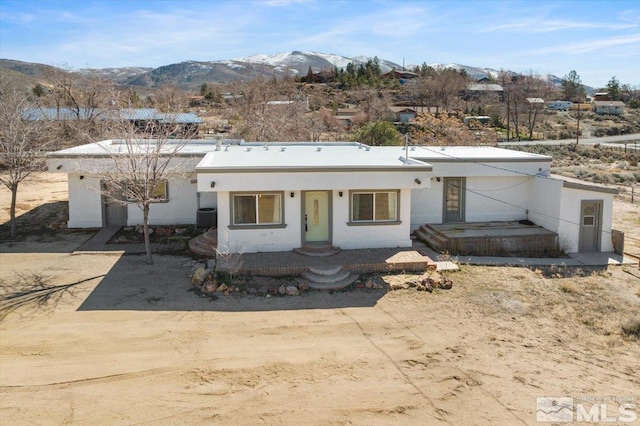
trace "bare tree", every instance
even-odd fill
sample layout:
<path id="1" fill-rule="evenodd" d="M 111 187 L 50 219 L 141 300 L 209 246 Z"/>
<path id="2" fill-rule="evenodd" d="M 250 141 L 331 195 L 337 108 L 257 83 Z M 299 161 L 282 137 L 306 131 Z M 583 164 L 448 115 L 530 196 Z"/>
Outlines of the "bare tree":
<path id="1" fill-rule="evenodd" d="M 451 109 L 455 109 L 459 106 L 460 98 L 460 94 L 466 89 L 469 80 L 466 76 L 452 68 L 443 68 L 437 70 L 433 73 L 433 77 L 429 80 L 431 84 L 430 92 L 438 109 L 447 112 Z"/>
<path id="2" fill-rule="evenodd" d="M 0 168 L 5 169 L 0 175 L 0 182 L 11 191 L 10 219 L 11 237 L 15 238 L 17 234 L 16 209 L 16 201 L 19 185 L 30 177 L 33 173 L 42 169 L 45 163 L 44 153 L 49 142 L 47 131 L 51 123 L 34 102 L 30 100 L 26 93 L 17 89 L 8 78 L 0 75 Z"/>
<path id="3" fill-rule="evenodd" d="M 300 92 L 294 82 L 274 78 L 266 78 L 259 76 L 250 82 L 232 84 L 231 89 L 236 97 L 233 107 L 237 123 L 236 127 L 239 135 L 247 140 L 260 141 L 294 141 L 304 137 L 307 133 L 308 120 L 305 118 L 308 111 L 306 96 Z"/>
<path id="4" fill-rule="evenodd" d="M 125 204 L 136 204 L 143 212 L 143 232 L 148 264 L 153 264 L 149 233 L 149 215 L 152 204 L 167 201 L 167 182 L 172 175 L 179 173 L 180 163 L 179 154 L 186 143 L 187 139 L 173 139 L 169 137 L 176 129 L 150 121 L 145 129 L 140 129 L 123 118 L 117 121 L 120 138 L 102 146 L 109 161 L 101 161 L 94 172 L 103 182 L 102 193 L 113 202 Z M 117 111 L 111 113 L 117 115 Z"/>

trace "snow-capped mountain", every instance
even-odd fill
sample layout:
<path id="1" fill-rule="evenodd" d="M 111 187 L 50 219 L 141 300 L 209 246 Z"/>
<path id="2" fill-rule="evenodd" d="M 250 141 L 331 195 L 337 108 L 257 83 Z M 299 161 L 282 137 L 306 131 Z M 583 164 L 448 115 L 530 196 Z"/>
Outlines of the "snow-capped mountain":
<path id="1" fill-rule="evenodd" d="M 272 55 L 260 54 L 224 60 L 200 61 L 186 61 L 154 68 L 134 67 L 108 68 L 83 71 L 98 72 L 103 76 L 125 86 L 142 87 L 157 87 L 164 84 L 172 84 L 187 90 L 198 90 L 203 83 L 227 82 L 237 80 L 250 80 L 259 76 L 268 77 L 288 73 L 294 77 L 306 75 L 310 66 L 313 72 L 328 71 L 338 68 L 344 68 L 351 62 L 357 66 L 366 63 L 374 58 L 363 56 L 348 57 L 339 55 L 308 51 L 292 51 Z M 500 70 L 451 63 L 447 64 L 428 63 L 432 68 L 453 68 L 459 71 L 464 70 L 472 79 L 497 78 Z M 43 65 L 4 59 L 0 59 L 0 68 L 5 68 L 34 77 L 41 76 Z M 403 70 L 402 65 L 378 57 L 383 74 L 394 69 Z M 549 81 L 559 85 L 561 78 L 553 75 L 542 76 Z M 406 65 L 405 70 L 412 71 L 417 65 Z"/>
<path id="2" fill-rule="evenodd" d="M 306 74 L 310 65 L 314 73 L 324 70 L 331 70 L 335 67 L 342 68 L 346 67 L 350 62 L 356 65 L 365 64 L 373 58 L 363 56 L 349 57 L 333 54 L 329 54 L 314 52 L 293 51 L 291 52 L 281 53 L 272 55 L 258 54 L 245 57 L 235 58 L 234 61 L 239 62 L 270 65 L 274 67 L 287 68 L 300 74 Z M 387 72 L 393 69 L 401 69 L 401 66 L 390 61 L 379 59 L 381 69 L 383 73 Z"/>

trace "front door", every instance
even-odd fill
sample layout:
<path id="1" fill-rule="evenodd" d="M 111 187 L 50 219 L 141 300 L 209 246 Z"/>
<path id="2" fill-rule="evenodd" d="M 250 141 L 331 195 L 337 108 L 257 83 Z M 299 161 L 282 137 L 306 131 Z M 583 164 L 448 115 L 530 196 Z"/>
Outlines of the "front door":
<path id="1" fill-rule="evenodd" d="M 587 201 L 583 200 L 581 204 L 580 230 L 579 243 L 579 252 L 596 252 L 600 251 L 600 242 L 602 213 L 602 207 L 603 203 L 601 200 L 591 201 Z"/>
<path id="2" fill-rule="evenodd" d="M 444 178 L 443 191 L 444 195 L 443 206 L 443 223 L 456 222 L 464 222 L 465 220 L 464 210 L 465 192 L 465 178 L 461 177 L 451 177 L 447 178 Z"/>
<path id="3" fill-rule="evenodd" d="M 303 221 L 303 233 L 304 243 L 323 242 L 330 242 L 330 228 L 329 224 L 330 212 L 330 191 L 308 191 L 304 192 Z"/>

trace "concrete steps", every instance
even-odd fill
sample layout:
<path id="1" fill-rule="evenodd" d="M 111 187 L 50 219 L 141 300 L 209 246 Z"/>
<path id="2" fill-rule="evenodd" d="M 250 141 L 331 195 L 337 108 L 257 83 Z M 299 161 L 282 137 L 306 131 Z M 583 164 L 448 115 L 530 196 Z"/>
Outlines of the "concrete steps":
<path id="1" fill-rule="evenodd" d="M 339 247 L 335 247 L 328 243 L 313 243 L 309 244 L 306 244 L 301 247 L 293 250 L 295 252 L 306 256 L 315 257 L 326 257 L 331 256 L 340 252 L 341 250 Z"/>
<path id="2" fill-rule="evenodd" d="M 202 256 L 211 257 L 215 258 L 217 253 L 217 229 L 210 229 L 204 233 L 193 238 L 188 242 L 188 246 L 191 252 L 198 255 Z"/>
<path id="3" fill-rule="evenodd" d="M 414 234 L 418 239 L 426 244 L 434 250 L 440 252 L 447 251 L 449 247 L 449 239 L 438 231 L 428 225 L 421 225 L 420 228 L 414 231 Z"/>
<path id="4" fill-rule="evenodd" d="M 321 290 L 335 290 L 345 288 L 357 280 L 359 275 L 346 270 L 342 270 L 342 266 L 317 266 L 315 267 L 309 267 L 308 271 L 301 273 L 302 277 L 306 279 L 310 288 Z"/>

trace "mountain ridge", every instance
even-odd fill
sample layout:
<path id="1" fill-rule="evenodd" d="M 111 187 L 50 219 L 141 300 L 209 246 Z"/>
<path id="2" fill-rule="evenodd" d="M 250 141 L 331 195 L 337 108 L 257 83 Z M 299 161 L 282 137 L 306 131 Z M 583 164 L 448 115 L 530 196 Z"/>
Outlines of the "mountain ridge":
<path id="1" fill-rule="evenodd" d="M 295 51 L 270 54 L 257 54 L 225 60 L 201 61 L 189 60 L 153 68 L 149 67 L 114 67 L 98 69 L 81 69 L 80 72 L 95 72 L 123 86 L 146 88 L 154 88 L 166 84 L 176 85 L 185 90 L 197 90 L 204 83 L 224 83 L 236 80 L 249 80 L 259 76 L 266 77 L 289 74 L 294 77 L 307 74 L 309 67 L 315 72 L 332 70 L 336 67 L 343 68 L 352 63 L 358 66 L 374 59 L 366 56 L 357 56 L 349 57 L 330 53 Z M 0 67 L 28 75 L 33 78 L 43 78 L 44 69 L 53 67 L 49 65 L 26 62 L 9 59 L 0 59 Z M 459 71 L 464 70 L 472 79 L 496 78 L 501 71 L 491 68 L 463 65 L 455 63 L 445 64 L 432 63 L 427 65 L 436 68 L 453 68 Z M 403 66 L 388 60 L 378 58 L 382 72 L 386 73 L 394 69 L 402 70 Z M 542 77 L 557 85 L 562 79 L 553 75 L 547 75 Z M 417 65 L 406 65 L 404 69 L 413 70 Z M 514 71 L 504 70 L 517 75 Z"/>

